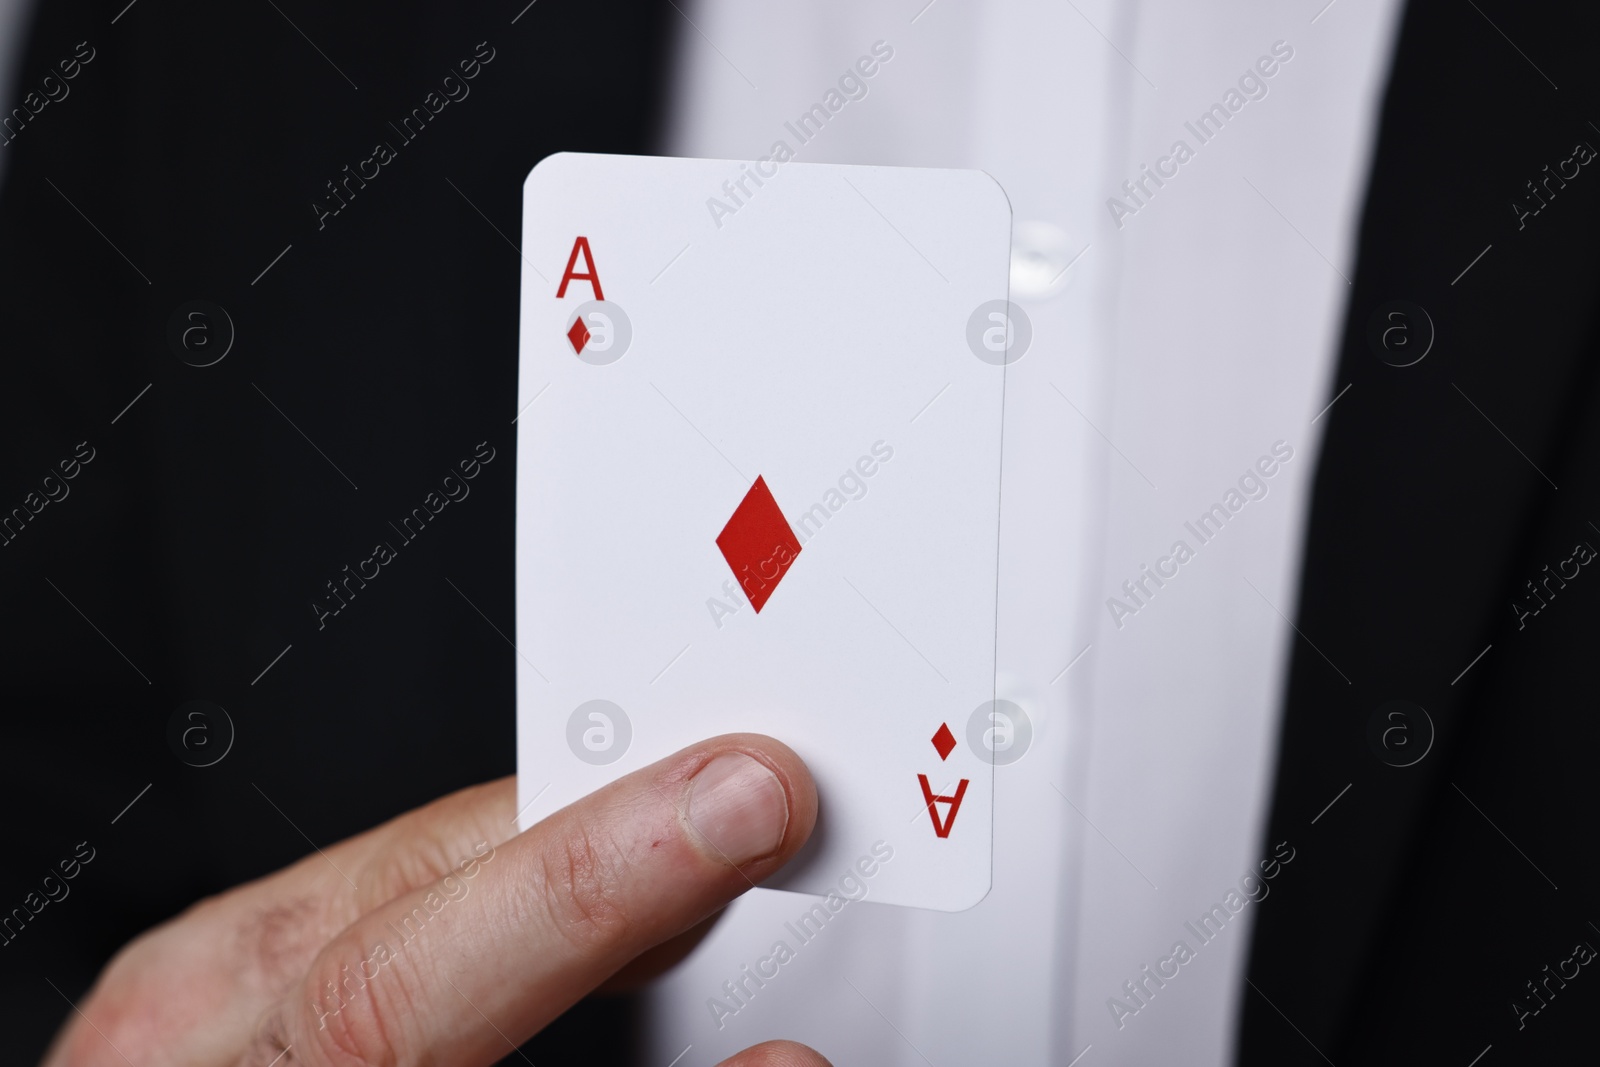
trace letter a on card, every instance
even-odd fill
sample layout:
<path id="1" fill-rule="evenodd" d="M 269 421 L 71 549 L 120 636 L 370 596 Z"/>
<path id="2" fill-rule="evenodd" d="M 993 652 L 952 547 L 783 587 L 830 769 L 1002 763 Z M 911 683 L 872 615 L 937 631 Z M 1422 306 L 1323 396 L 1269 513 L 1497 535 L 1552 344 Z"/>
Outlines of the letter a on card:
<path id="1" fill-rule="evenodd" d="M 576 280 L 587 281 L 591 284 L 595 300 L 600 301 L 604 300 L 600 282 L 589 244 L 585 236 L 578 236 L 573 244 L 566 267 L 560 282 L 557 295 L 558 299 L 564 298 L 569 283 Z M 580 252 L 583 256 L 587 273 L 575 271 Z"/>
<path id="2" fill-rule="evenodd" d="M 932 793 L 930 783 L 926 775 L 918 773 L 918 778 L 925 800 L 926 806 L 933 824 L 936 835 L 940 838 L 948 838 L 969 782 L 969 779 L 961 779 L 954 795 L 936 795 Z M 943 802 L 949 805 L 945 820 L 941 823 L 936 805 Z"/>

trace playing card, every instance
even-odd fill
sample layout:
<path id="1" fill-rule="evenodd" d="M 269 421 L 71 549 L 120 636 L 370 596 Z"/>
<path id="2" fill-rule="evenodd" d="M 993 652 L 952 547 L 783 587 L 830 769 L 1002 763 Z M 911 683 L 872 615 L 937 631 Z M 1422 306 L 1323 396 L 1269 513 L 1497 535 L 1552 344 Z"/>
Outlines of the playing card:
<path id="1" fill-rule="evenodd" d="M 768 733 L 795 748 L 815 776 L 822 806 L 812 842 L 769 886 L 821 895 L 864 884 L 853 898 L 952 911 L 975 905 L 990 887 L 993 762 L 978 742 L 994 692 L 1005 368 L 1017 339 L 1007 300 L 1010 209 L 998 184 L 976 171 L 562 154 L 541 161 L 524 184 L 517 477 L 518 800 L 523 828 L 616 778 L 703 738 L 734 730 Z"/>

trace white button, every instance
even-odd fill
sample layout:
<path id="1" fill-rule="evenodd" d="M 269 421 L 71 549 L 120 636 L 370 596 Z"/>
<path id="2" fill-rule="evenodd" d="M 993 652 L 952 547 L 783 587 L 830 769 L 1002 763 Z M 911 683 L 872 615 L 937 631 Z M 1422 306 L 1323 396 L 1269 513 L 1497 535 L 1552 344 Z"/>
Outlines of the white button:
<path id="1" fill-rule="evenodd" d="M 1066 270 L 1081 251 L 1065 230 L 1049 222 L 1033 220 L 1016 223 L 1014 228 L 1010 267 L 1011 299 L 1040 300 L 1062 292 L 1069 283 L 1073 272 Z"/>

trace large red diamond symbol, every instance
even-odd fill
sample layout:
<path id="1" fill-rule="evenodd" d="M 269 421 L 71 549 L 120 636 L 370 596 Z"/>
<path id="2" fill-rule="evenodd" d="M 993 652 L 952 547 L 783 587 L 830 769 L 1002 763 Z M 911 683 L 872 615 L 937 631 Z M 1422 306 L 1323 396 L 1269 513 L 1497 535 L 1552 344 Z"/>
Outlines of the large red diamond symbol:
<path id="1" fill-rule="evenodd" d="M 942 723 L 939 729 L 931 739 L 942 760 L 947 760 L 949 753 L 953 750 L 957 743 L 947 724 Z"/>
<path id="2" fill-rule="evenodd" d="M 591 335 L 584 322 L 582 316 L 578 316 L 567 333 L 568 338 L 577 354 L 581 354 Z"/>
<path id="3" fill-rule="evenodd" d="M 801 550 L 801 546 L 762 478 L 758 477 L 715 541 L 755 611 L 759 613 Z"/>

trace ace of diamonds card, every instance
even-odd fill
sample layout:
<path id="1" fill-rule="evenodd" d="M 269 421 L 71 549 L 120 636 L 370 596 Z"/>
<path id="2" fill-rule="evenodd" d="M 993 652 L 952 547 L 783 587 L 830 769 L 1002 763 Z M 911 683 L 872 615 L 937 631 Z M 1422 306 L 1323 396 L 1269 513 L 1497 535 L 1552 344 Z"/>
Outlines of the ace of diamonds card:
<path id="1" fill-rule="evenodd" d="M 866 855 L 893 850 L 870 880 L 867 900 L 942 910 L 970 908 L 989 891 L 994 763 L 970 727 L 994 696 L 1005 370 L 1010 209 L 1001 188 L 982 172 L 563 154 L 544 159 L 525 181 L 522 241 L 516 549 L 519 807 L 524 828 L 608 782 L 703 738 L 734 731 L 766 732 L 792 746 L 813 771 L 822 804 L 814 838 L 769 887 L 824 895 Z"/>

